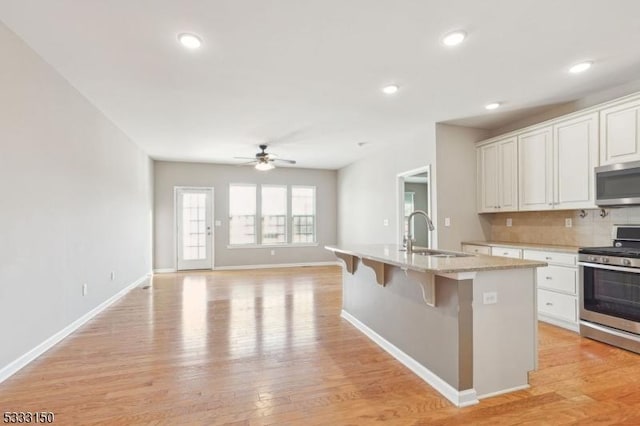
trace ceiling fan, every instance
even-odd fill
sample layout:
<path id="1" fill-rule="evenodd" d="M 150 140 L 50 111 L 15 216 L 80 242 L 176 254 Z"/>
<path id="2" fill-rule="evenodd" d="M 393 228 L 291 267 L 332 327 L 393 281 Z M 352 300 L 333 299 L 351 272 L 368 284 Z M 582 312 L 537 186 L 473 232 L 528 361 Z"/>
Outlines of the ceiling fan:
<path id="1" fill-rule="evenodd" d="M 256 153 L 255 158 L 239 157 L 233 157 L 236 159 L 253 160 L 249 162 L 244 164 L 248 165 L 251 164 L 255 164 L 255 169 L 262 171 L 266 171 L 275 168 L 274 162 L 281 162 L 291 164 L 296 164 L 296 161 L 292 160 L 283 159 L 277 158 L 276 154 L 271 154 L 266 152 L 267 146 L 266 144 L 259 145 L 260 152 Z"/>

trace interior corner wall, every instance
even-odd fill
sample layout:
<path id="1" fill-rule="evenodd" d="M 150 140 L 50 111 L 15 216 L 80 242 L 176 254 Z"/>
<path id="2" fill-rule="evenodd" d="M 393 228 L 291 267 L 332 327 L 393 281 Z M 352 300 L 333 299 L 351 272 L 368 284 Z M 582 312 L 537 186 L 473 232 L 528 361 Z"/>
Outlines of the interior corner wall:
<path id="1" fill-rule="evenodd" d="M 436 124 L 436 131 L 436 165 L 436 171 L 438 186 L 437 225 L 439 229 L 438 238 L 438 248 L 446 250 L 461 250 L 461 242 L 467 240 L 485 240 L 490 238 L 491 224 L 485 216 L 477 214 L 476 194 L 477 188 L 477 170 L 475 142 L 482 140 L 487 137 L 488 131 L 466 127 L 443 124 Z M 450 218 L 450 227 L 445 227 L 445 218 Z"/>
<path id="2" fill-rule="evenodd" d="M 32 350 L 147 274 L 151 269 L 152 160 L 71 85 L 5 26 L 0 22 L 0 50 L 3 60 L 0 70 L 0 182 L 2 201 L 0 212 L 0 358 L 0 372 Z M 88 284 L 88 295 L 82 295 L 82 283 Z M 115 271 L 115 279 L 111 280 L 110 273 Z"/>
<path id="3" fill-rule="evenodd" d="M 327 262 L 335 262 L 335 257 L 323 246 L 336 244 L 336 170 L 306 169 L 279 167 L 267 172 L 260 172 L 251 167 L 240 167 L 233 165 L 179 162 L 155 161 L 154 166 L 154 269 L 159 270 L 176 270 L 175 246 L 175 221 L 174 188 L 178 186 L 195 187 L 214 187 L 214 221 L 220 221 L 220 226 L 214 226 L 214 268 L 229 267 Z M 316 187 L 317 246 L 285 247 L 229 248 L 229 232 L 228 195 L 230 183 L 242 183 L 288 185 L 308 185 Z"/>
<path id="4" fill-rule="evenodd" d="M 397 143 L 391 148 L 375 152 L 343 168 L 338 171 L 338 244 L 397 244 L 400 240 L 399 229 L 399 213 L 398 174 L 435 163 L 436 156 L 435 143 L 435 129 L 433 125 L 425 124 L 425 130 L 411 140 Z M 437 193 L 437 183 L 432 175 L 432 219 L 436 220 Z"/>

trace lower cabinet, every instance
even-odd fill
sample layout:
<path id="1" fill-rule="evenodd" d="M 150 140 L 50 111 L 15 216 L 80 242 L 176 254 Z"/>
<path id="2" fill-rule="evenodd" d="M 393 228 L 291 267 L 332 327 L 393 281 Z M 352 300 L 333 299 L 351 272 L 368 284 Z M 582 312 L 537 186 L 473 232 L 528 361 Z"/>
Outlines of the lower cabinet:
<path id="1" fill-rule="evenodd" d="M 497 256 L 522 259 L 522 250 L 518 248 L 493 246 L 491 249 L 491 256 Z"/>
<path id="2" fill-rule="evenodd" d="M 568 253 L 548 252 L 537 250 L 524 249 L 523 259 L 545 261 L 549 263 L 547 267 L 537 268 L 536 274 L 538 305 L 538 319 L 577 332 L 579 328 L 578 308 L 579 294 L 577 259 L 577 255 Z"/>
<path id="3" fill-rule="evenodd" d="M 488 246 L 479 245 L 473 244 L 462 244 L 462 252 L 473 254 L 476 254 L 491 255 L 491 248 Z"/>

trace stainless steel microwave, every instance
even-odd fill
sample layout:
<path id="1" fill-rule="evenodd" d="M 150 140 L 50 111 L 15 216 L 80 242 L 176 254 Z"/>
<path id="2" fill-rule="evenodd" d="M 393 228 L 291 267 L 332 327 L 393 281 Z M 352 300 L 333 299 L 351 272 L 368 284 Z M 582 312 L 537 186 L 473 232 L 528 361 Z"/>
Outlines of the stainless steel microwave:
<path id="1" fill-rule="evenodd" d="M 640 161 L 595 167 L 595 174 L 596 204 L 599 206 L 609 206 L 640 205 Z"/>

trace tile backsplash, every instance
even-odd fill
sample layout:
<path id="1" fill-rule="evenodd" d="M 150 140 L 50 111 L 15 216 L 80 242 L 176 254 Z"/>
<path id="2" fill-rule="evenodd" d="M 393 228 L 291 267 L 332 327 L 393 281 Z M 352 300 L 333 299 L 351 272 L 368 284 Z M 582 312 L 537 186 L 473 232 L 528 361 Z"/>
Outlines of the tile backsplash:
<path id="1" fill-rule="evenodd" d="M 611 236 L 612 224 L 640 224 L 640 207 L 627 207 L 625 208 L 605 208 L 606 216 L 601 218 L 601 209 L 583 210 L 588 214 L 581 218 L 581 210 L 532 212 L 494 213 L 491 218 L 491 240 L 496 241 L 520 243 L 535 243 L 555 245 L 586 246 L 596 246 L 611 245 Z M 572 227 L 565 227 L 565 219 L 571 219 Z M 507 218 L 512 218 L 512 227 L 506 227 Z"/>

